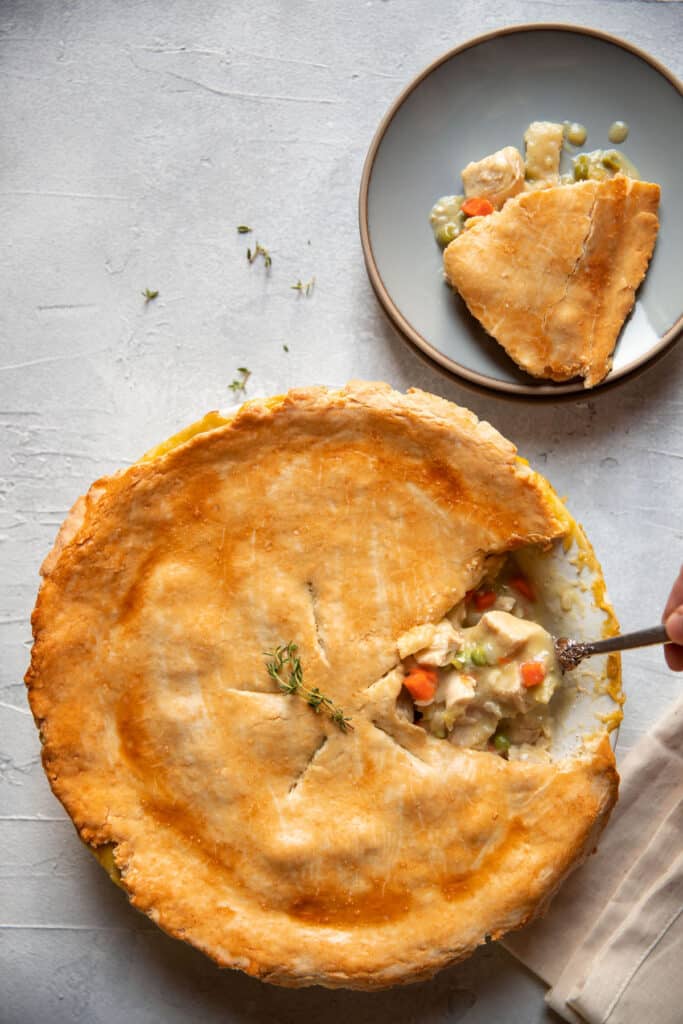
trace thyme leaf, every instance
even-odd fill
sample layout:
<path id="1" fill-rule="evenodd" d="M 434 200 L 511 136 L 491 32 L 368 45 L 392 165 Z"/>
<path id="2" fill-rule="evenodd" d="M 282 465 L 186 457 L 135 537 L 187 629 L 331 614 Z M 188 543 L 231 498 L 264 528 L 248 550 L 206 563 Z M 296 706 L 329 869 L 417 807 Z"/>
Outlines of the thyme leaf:
<path id="1" fill-rule="evenodd" d="M 315 275 L 308 282 L 302 282 L 300 278 L 295 285 L 290 286 L 291 290 L 295 290 L 307 297 L 311 294 L 315 285 Z"/>
<path id="2" fill-rule="evenodd" d="M 267 248 L 266 248 L 257 241 L 254 249 L 248 248 L 246 253 L 248 262 L 252 265 L 260 255 L 263 259 L 266 269 L 269 269 L 272 263 L 271 257 Z"/>
<path id="3" fill-rule="evenodd" d="M 145 300 L 145 304 L 147 304 L 151 301 L 156 299 L 159 294 L 159 290 L 150 290 L 149 288 L 145 288 L 145 290 L 141 293 Z"/>
<path id="4" fill-rule="evenodd" d="M 236 370 L 239 376 L 232 381 L 227 387 L 234 392 L 245 392 L 248 379 L 251 375 L 251 371 L 245 367 L 240 367 Z"/>
<path id="5" fill-rule="evenodd" d="M 298 694 L 316 713 L 325 712 L 334 724 L 344 733 L 354 730 L 351 721 L 338 706 L 317 687 L 309 688 L 304 684 L 301 661 L 297 655 L 298 647 L 296 643 L 290 641 L 287 645 L 278 645 L 274 650 L 264 652 L 264 656 L 267 660 L 266 669 L 269 675 L 278 686 L 281 692 L 290 695 Z"/>
<path id="6" fill-rule="evenodd" d="M 252 232 L 252 228 L 248 226 L 244 225 L 239 225 L 237 228 L 237 232 L 240 234 L 246 234 Z"/>

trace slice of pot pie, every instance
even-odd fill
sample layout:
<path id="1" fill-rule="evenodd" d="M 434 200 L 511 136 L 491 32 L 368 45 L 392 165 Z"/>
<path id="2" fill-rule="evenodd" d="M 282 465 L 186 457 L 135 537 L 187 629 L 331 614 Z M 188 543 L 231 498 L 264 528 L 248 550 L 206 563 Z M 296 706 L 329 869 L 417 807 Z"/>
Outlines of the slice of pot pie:
<path id="1" fill-rule="evenodd" d="M 190 942 L 220 963 L 282 985 L 375 988 L 425 977 L 538 914 L 571 868 L 590 853 L 616 799 L 617 778 L 606 728 L 600 722 L 568 752 L 554 755 L 546 740 L 559 679 L 548 634 L 527 620 L 539 597 L 514 561 L 525 551 L 555 550 L 577 529 L 550 488 L 494 429 L 465 410 L 420 391 L 398 394 L 385 385 L 356 383 L 336 392 L 314 387 L 246 404 L 230 418 L 212 414 L 124 471 L 96 483 L 74 507 L 42 569 L 44 577 L 32 619 L 35 639 L 27 681 L 49 781 L 87 843 L 139 908 L 170 934 Z M 618 663 L 613 661 L 612 692 L 618 698 Z"/>
<path id="2" fill-rule="evenodd" d="M 524 133 L 525 157 L 512 145 L 467 165 L 461 173 L 464 195 L 443 196 L 433 207 L 429 217 L 436 241 L 444 249 L 445 278 L 458 290 L 472 313 L 522 368 L 536 377 L 562 381 L 581 376 L 587 388 L 599 383 L 609 372 L 618 336 L 652 256 L 658 229 L 659 185 L 639 181 L 639 172 L 623 151 L 598 149 L 571 156 L 572 171 L 561 174 L 560 160 L 565 143 L 583 145 L 586 139 L 586 129 L 577 124 L 536 121 Z M 543 191 L 544 195 L 530 202 L 527 193 Z"/>
<path id="3" fill-rule="evenodd" d="M 476 220 L 450 244 L 443 255 L 446 278 L 456 288 L 473 314 L 522 369 L 535 376 L 562 382 L 579 375 L 587 388 L 599 383 L 608 373 L 619 332 L 633 304 L 635 293 L 646 272 L 658 231 L 659 186 L 619 175 L 607 180 L 581 182 L 522 193 L 508 200 L 501 210 Z"/>

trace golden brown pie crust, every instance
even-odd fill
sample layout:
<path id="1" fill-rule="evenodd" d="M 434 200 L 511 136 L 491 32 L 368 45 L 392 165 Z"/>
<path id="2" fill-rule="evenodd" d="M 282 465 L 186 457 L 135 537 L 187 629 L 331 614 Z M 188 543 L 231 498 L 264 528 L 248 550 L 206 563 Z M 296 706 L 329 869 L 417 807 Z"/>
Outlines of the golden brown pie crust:
<path id="1" fill-rule="evenodd" d="M 395 393 L 387 385 L 358 383 L 336 392 L 302 388 L 276 400 L 248 402 L 228 424 L 196 436 L 168 453 L 98 482 L 76 505 L 48 559 L 33 619 L 35 641 L 27 682 L 32 710 L 40 727 L 45 771 L 86 844 L 111 845 L 129 899 L 168 932 L 201 948 L 218 962 L 280 984 L 375 988 L 422 978 L 536 915 L 575 863 L 590 852 L 616 798 L 617 778 L 606 733 L 592 750 L 554 764 L 507 762 L 494 755 L 455 747 L 398 717 L 397 637 L 416 623 L 439 620 L 480 577 L 485 555 L 532 542 L 546 544 L 566 532 L 568 523 L 548 485 L 516 458 L 513 446 L 467 411 L 423 392 Z M 352 719 L 354 730 L 346 735 L 298 698 L 278 693 L 264 670 L 263 651 L 289 639 L 298 642 L 307 681 L 335 699 Z"/>
<path id="2" fill-rule="evenodd" d="M 644 276 L 655 245 L 658 228 L 659 185 L 619 176 L 603 182 L 590 181 L 524 193 L 509 200 L 501 211 L 481 219 L 452 242 L 444 252 L 444 269 L 449 282 L 458 290 L 470 310 L 519 366 L 534 376 L 562 381 L 581 375 L 587 388 L 599 383 L 608 374 L 620 329 L 634 302 L 635 292 Z"/>

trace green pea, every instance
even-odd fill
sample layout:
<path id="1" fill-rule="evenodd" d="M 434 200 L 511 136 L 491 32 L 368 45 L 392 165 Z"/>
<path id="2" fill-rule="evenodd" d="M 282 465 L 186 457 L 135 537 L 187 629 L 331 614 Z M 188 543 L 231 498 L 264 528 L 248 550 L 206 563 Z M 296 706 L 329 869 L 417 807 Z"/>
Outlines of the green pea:
<path id="1" fill-rule="evenodd" d="M 499 753 L 506 753 L 510 747 L 510 741 L 504 733 L 496 733 L 493 741 L 495 749 Z"/>
<path id="2" fill-rule="evenodd" d="M 604 152 L 601 162 L 608 169 L 616 171 L 622 169 L 623 163 L 621 155 L 616 150 L 609 150 Z"/>
<path id="3" fill-rule="evenodd" d="M 485 650 L 481 645 L 471 648 L 469 654 L 470 661 L 476 666 L 481 667 L 488 665 L 488 658 Z"/>
<path id="4" fill-rule="evenodd" d="M 588 158 L 583 154 L 581 154 L 574 159 L 574 167 L 573 174 L 576 181 L 588 180 L 590 173 L 590 164 Z"/>
<path id="5" fill-rule="evenodd" d="M 438 243 L 443 247 L 447 246 L 460 232 L 459 226 L 456 222 L 450 221 L 445 224 L 438 227 L 435 231 L 435 237 Z"/>
<path id="6" fill-rule="evenodd" d="M 464 225 L 464 216 L 461 212 L 461 206 L 464 198 L 461 194 L 453 196 L 444 196 L 435 203 L 430 213 L 430 221 L 436 241 L 443 249 L 460 234 Z"/>

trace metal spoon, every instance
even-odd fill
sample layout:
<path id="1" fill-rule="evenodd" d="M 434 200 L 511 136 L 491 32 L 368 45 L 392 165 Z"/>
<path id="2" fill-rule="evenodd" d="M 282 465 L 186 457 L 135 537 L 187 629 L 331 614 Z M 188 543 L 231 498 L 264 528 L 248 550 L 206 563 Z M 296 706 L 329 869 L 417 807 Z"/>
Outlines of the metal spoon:
<path id="1" fill-rule="evenodd" d="M 554 639 L 555 652 L 561 667 L 565 671 L 575 669 L 586 657 L 634 648 L 671 642 L 664 625 L 660 625 L 655 627 L 592 642 L 579 641 L 563 637 Z"/>

